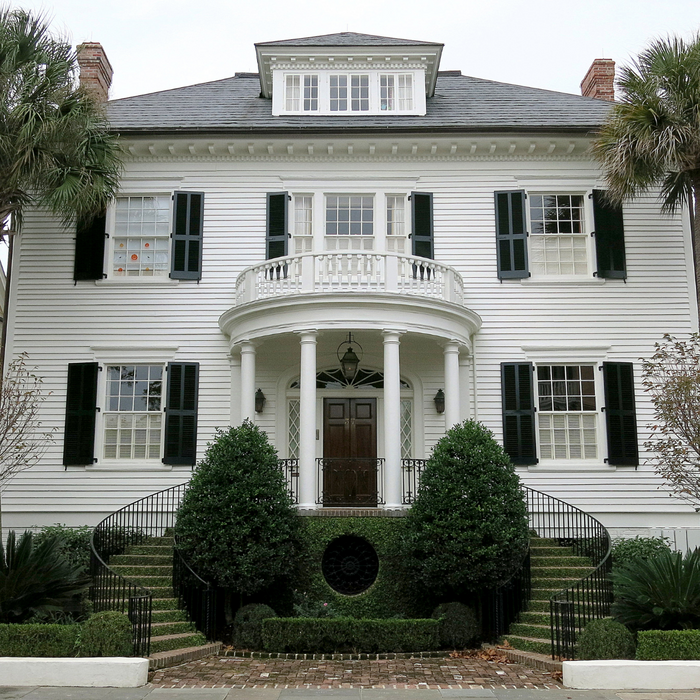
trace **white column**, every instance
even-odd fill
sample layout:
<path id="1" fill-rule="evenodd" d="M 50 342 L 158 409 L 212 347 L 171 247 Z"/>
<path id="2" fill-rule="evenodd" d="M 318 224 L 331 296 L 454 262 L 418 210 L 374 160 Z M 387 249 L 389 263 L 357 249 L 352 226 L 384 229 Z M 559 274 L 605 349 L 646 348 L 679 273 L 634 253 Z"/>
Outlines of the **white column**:
<path id="1" fill-rule="evenodd" d="M 240 365 L 241 369 L 240 394 L 240 418 L 241 422 L 247 419 L 254 423 L 255 421 L 255 393 L 256 389 L 255 385 L 256 377 L 256 353 L 255 346 L 252 342 L 244 341 L 240 346 Z"/>
<path id="2" fill-rule="evenodd" d="M 471 392 L 470 388 L 471 360 L 471 355 L 462 352 L 459 356 L 460 395 L 460 422 L 467 420 L 471 418 Z"/>
<path id="3" fill-rule="evenodd" d="M 240 425 L 241 421 L 240 403 L 241 389 L 241 357 L 238 353 L 229 355 L 231 370 L 231 382 L 230 405 L 230 426 Z"/>
<path id="4" fill-rule="evenodd" d="M 400 357 L 399 352 L 400 332 L 386 329 L 382 334 L 384 338 L 384 387 L 383 391 L 384 447 L 384 496 L 387 509 L 393 509 L 400 508 L 402 499 L 400 416 Z"/>
<path id="5" fill-rule="evenodd" d="M 459 346 L 457 342 L 451 341 L 444 344 L 445 408 L 445 425 L 447 431 L 456 424 L 460 422 L 460 399 Z"/>
<path id="6" fill-rule="evenodd" d="M 317 402 L 316 381 L 316 359 L 317 331 L 305 331 L 300 333 L 301 354 L 300 371 L 300 423 L 299 446 L 299 507 L 306 509 L 316 509 L 316 406 Z"/>

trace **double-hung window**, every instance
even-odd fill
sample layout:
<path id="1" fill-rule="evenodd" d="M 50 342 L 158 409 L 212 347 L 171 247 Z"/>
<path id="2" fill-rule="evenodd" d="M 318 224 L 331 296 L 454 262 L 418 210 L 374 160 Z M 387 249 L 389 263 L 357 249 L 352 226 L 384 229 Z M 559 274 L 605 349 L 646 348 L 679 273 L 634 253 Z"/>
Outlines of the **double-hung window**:
<path id="1" fill-rule="evenodd" d="M 380 77 L 380 109 L 383 111 L 405 111 L 413 109 L 413 76 L 410 74 L 382 74 Z"/>
<path id="2" fill-rule="evenodd" d="M 584 199 L 583 195 L 561 194 L 531 194 L 529 198 L 530 228 L 530 269 L 533 275 L 585 276 L 589 274 L 588 249 L 589 236 L 586 231 L 584 213 Z"/>
<path id="3" fill-rule="evenodd" d="M 387 195 L 386 200 L 386 247 L 388 252 L 403 254 L 408 253 L 407 246 L 406 205 L 406 197 L 403 195 Z"/>
<path id="4" fill-rule="evenodd" d="M 103 460 L 160 460 L 162 450 L 163 404 L 163 365 L 108 365 L 105 370 L 107 374 L 104 425 Z"/>
<path id="5" fill-rule="evenodd" d="M 596 398 L 594 369 L 593 365 L 537 365 L 537 412 L 540 458 L 565 460 L 598 459 L 598 439 L 597 430 L 598 414 Z"/>
<path id="6" fill-rule="evenodd" d="M 127 196 L 116 198 L 112 263 L 112 273 L 114 277 L 137 276 L 168 276 L 170 269 L 170 243 L 172 205 L 170 196 Z"/>
<path id="7" fill-rule="evenodd" d="M 314 111 L 318 111 L 319 105 L 319 76 L 315 74 L 293 74 L 286 76 L 285 87 L 285 102 L 286 110 L 290 112 L 297 112 L 302 111 L 307 112 Z"/>

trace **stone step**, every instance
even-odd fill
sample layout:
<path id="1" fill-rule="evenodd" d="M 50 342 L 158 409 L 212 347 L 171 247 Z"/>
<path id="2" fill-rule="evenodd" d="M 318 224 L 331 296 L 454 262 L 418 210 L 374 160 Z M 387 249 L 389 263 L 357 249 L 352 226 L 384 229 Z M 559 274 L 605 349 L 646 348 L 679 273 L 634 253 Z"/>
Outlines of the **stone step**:
<path id="1" fill-rule="evenodd" d="M 127 548 L 124 555 L 157 555 L 170 556 L 172 559 L 173 548 L 172 546 L 148 545 L 135 545 Z"/>
<path id="2" fill-rule="evenodd" d="M 151 654 L 188 647 L 201 646 L 206 644 L 206 638 L 200 633 L 183 633 L 181 634 L 176 634 L 151 637 Z"/>
<path id="3" fill-rule="evenodd" d="M 555 539 L 551 538 L 546 538 L 540 537 L 534 536 L 536 537 L 531 537 L 530 542 L 531 546 L 559 547 L 559 541 Z"/>
<path id="4" fill-rule="evenodd" d="M 531 567 L 531 574 L 533 578 L 569 578 L 580 579 L 588 575 L 594 569 L 589 566 L 582 567 L 572 566 L 538 566 L 536 567 Z"/>
<path id="5" fill-rule="evenodd" d="M 172 591 L 172 575 L 168 576 L 131 575 L 127 579 L 132 583 L 144 587 L 152 592 L 154 588 L 170 588 Z"/>
<path id="6" fill-rule="evenodd" d="M 529 624 L 520 622 L 511 624 L 509 632 L 510 634 L 523 637 L 527 637 L 539 639 L 548 639 L 551 634 L 549 623 L 541 624 Z"/>
<path id="7" fill-rule="evenodd" d="M 531 582 L 531 586 L 533 589 L 538 588 L 557 588 L 560 590 L 568 587 L 576 583 L 581 579 L 577 578 L 562 578 L 532 577 Z"/>
<path id="8" fill-rule="evenodd" d="M 531 569 L 546 567 L 564 567 L 564 566 L 592 568 L 589 558 L 563 554 L 559 556 L 557 555 L 544 556 L 536 555 L 531 557 Z"/>
<path id="9" fill-rule="evenodd" d="M 514 649 L 522 651 L 528 651 L 547 655 L 551 655 L 551 640 L 523 637 L 507 634 L 505 639 Z"/>
<path id="10" fill-rule="evenodd" d="M 151 623 L 151 636 L 161 636 L 196 632 L 196 629 L 193 623 L 188 621 L 160 621 Z"/>
<path id="11" fill-rule="evenodd" d="M 173 608 L 163 609 L 155 609 L 155 599 L 154 602 L 154 608 L 152 611 L 152 623 L 169 622 L 187 622 L 188 620 L 186 612 L 175 608 L 177 601 L 173 599 Z"/>
<path id="12" fill-rule="evenodd" d="M 149 657 L 149 670 L 155 670 L 170 667 L 199 659 L 208 656 L 218 654 L 222 646 L 221 642 L 214 642 L 199 646 L 174 649 L 175 650 L 152 653 Z"/>
<path id="13" fill-rule="evenodd" d="M 126 554 L 111 556 L 110 563 L 110 567 L 119 566 L 167 566 L 172 568 L 173 558 L 172 553 L 169 554 Z"/>
<path id="14" fill-rule="evenodd" d="M 524 611 L 520 613 L 518 622 L 524 624 L 532 624 L 548 626 L 550 625 L 550 617 L 549 606 L 546 611 L 531 611 L 533 610 Z"/>
<path id="15" fill-rule="evenodd" d="M 170 597 L 166 597 L 163 593 L 163 597 L 155 597 L 155 592 L 153 599 L 153 610 L 172 610 L 178 608 L 179 602 L 177 598 L 173 597 L 173 593 L 172 589 L 151 589 L 152 591 L 159 590 L 170 594 Z"/>
<path id="16" fill-rule="evenodd" d="M 531 540 L 530 550 L 532 555 L 539 556 L 556 556 L 560 555 L 571 556 L 573 555 L 573 547 L 545 546 L 533 544 Z"/>
<path id="17" fill-rule="evenodd" d="M 172 564 L 166 565 L 122 565 L 118 564 L 114 565 L 110 565 L 112 570 L 126 578 L 132 578 L 136 576 L 140 578 L 145 576 L 168 577 L 172 577 Z"/>

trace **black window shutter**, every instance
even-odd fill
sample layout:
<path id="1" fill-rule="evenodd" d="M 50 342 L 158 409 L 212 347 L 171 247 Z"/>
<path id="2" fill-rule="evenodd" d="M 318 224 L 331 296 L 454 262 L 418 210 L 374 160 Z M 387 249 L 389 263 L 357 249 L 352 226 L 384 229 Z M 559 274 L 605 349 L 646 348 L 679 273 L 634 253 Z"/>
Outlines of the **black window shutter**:
<path id="1" fill-rule="evenodd" d="M 101 215 L 87 219 L 82 219 L 77 223 L 75 245 L 74 272 L 74 280 L 95 280 L 104 278 L 104 255 L 106 235 L 106 214 Z"/>
<path id="2" fill-rule="evenodd" d="M 433 215 L 433 193 L 428 193 L 412 192 L 411 197 L 412 237 L 412 255 L 429 259 L 434 259 L 434 238 Z"/>
<path id="3" fill-rule="evenodd" d="M 82 466 L 94 463 L 94 455 L 97 391 L 98 362 L 88 363 L 69 363 L 68 368 L 66 409 L 64 435 L 63 462 L 64 466 Z"/>
<path id="4" fill-rule="evenodd" d="M 288 192 L 279 192 L 277 193 L 267 193 L 267 200 L 266 214 L 267 218 L 266 239 L 266 259 L 272 259 L 288 255 Z"/>
<path id="5" fill-rule="evenodd" d="M 170 465 L 182 465 L 193 466 L 196 461 L 199 363 L 169 363 L 167 374 L 167 394 L 165 424 L 165 444 L 163 462 Z"/>
<path id="6" fill-rule="evenodd" d="M 533 363 L 501 363 L 501 369 L 504 448 L 513 463 L 517 465 L 532 465 L 537 463 L 535 435 L 535 409 L 533 401 Z"/>
<path id="7" fill-rule="evenodd" d="M 608 461 L 609 465 L 626 466 L 638 466 L 639 462 L 635 401 L 633 364 L 605 362 L 603 366 L 605 397 L 605 408 L 608 448 Z"/>
<path id="8" fill-rule="evenodd" d="M 626 266 L 623 214 L 622 207 L 612 205 L 605 200 L 604 191 L 594 189 L 592 193 L 593 199 L 594 220 L 597 266 L 597 277 L 608 278 L 626 279 L 627 275 Z"/>
<path id="9" fill-rule="evenodd" d="M 174 279 L 191 280 L 200 280 L 202 267 L 203 206 L 204 202 L 204 193 L 198 192 L 175 192 L 173 198 L 174 202 L 173 215 L 172 256 L 170 277 Z"/>
<path id="10" fill-rule="evenodd" d="M 525 191 L 519 190 L 513 191 L 498 191 L 494 192 L 495 200 L 495 206 L 498 278 L 503 279 L 528 278 L 529 274 L 527 250 L 526 199 Z"/>

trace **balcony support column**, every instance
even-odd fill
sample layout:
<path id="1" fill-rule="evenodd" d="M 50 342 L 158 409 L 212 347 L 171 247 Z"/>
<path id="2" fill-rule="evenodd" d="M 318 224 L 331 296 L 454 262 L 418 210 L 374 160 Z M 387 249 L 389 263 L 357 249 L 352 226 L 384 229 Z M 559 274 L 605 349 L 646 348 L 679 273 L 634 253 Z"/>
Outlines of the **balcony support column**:
<path id="1" fill-rule="evenodd" d="M 241 408 L 240 404 L 241 388 L 241 356 L 233 353 L 229 356 L 231 369 L 230 416 L 230 426 L 240 425 L 241 421 L 240 414 Z"/>
<path id="2" fill-rule="evenodd" d="M 472 401 L 470 382 L 470 377 L 472 366 L 472 359 L 471 355 L 462 352 L 459 356 L 460 397 L 460 422 L 472 418 L 471 400 Z"/>
<path id="3" fill-rule="evenodd" d="M 249 341 L 243 341 L 240 346 L 240 417 L 241 423 L 247 419 L 254 423 L 255 421 L 255 409 L 256 353 L 255 344 Z"/>
<path id="4" fill-rule="evenodd" d="M 384 422 L 384 449 L 385 455 L 384 492 L 386 509 L 397 509 L 402 507 L 401 443 L 400 426 L 401 415 L 400 392 L 400 361 L 399 348 L 401 331 L 393 330 L 383 330 L 384 364 L 383 414 Z"/>
<path id="5" fill-rule="evenodd" d="M 445 395 L 445 427 L 447 431 L 456 424 L 460 422 L 460 382 L 459 359 L 459 344 L 455 341 L 451 341 L 444 344 L 444 357 Z"/>
<path id="6" fill-rule="evenodd" d="M 299 332 L 301 349 L 300 374 L 300 421 L 299 444 L 299 508 L 304 509 L 316 509 L 316 429 L 317 421 L 316 414 L 317 402 L 316 379 L 316 370 L 317 330 Z"/>

